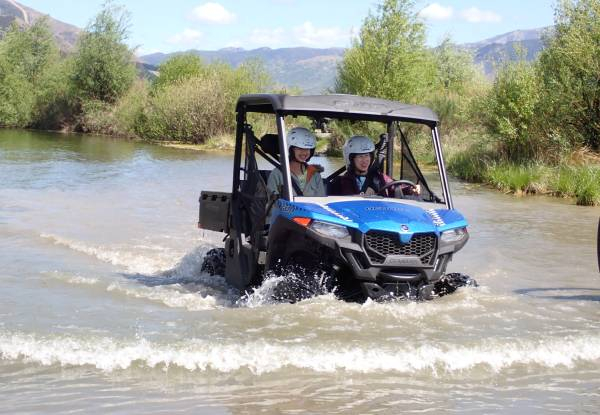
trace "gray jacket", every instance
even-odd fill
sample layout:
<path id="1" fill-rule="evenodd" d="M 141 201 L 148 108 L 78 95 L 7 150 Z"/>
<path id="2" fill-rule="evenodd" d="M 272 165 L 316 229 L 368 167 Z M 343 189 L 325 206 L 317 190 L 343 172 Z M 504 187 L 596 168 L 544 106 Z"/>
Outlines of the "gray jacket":
<path id="1" fill-rule="evenodd" d="M 322 197 L 326 196 L 325 190 L 320 172 L 322 170 L 321 166 L 315 165 L 309 165 L 307 170 L 307 182 L 303 189 L 297 177 L 292 173 L 291 175 L 292 179 L 302 191 L 304 196 L 311 197 Z M 283 176 L 281 172 L 277 167 L 270 172 L 267 184 L 267 188 L 270 194 L 274 192 L 278 194 L 282 193 L 283 183 Z M 296 192 L 293 188 L 293 196 L 297 196 Z"/>

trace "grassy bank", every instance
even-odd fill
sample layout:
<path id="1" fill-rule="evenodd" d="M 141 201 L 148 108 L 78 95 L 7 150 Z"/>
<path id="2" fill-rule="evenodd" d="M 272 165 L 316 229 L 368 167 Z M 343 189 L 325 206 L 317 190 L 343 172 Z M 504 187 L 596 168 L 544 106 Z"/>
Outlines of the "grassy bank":
<path id="1" fill-rule="evenodd" d="M 484 137 L 478 140 L 472 138 L 449 143 L 446 147 L 447 161 L 447 167 L 450 173 L 459 178 L 467 181 L 487 184 L 501 191 L 517 195 L 542 194 L 574 199 L 578 205 L 593 206 L 600 206 L 600 158 L 595 154 L 574 153 L 569 157 L 555 165 L 538 162 L 524 162 L 520 163 L 500 160 L 495 150 L 493 141 L 488 138 Z M 465 145 L 470 142 L 477 144 Z"/>

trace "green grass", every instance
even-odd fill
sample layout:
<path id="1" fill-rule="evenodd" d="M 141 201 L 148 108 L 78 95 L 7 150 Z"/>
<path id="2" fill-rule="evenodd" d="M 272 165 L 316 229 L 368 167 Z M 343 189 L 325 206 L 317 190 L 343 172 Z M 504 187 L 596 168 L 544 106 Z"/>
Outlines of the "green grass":
<path id="1" fill-rule="evenodd" d="M 595 206 L 600 206 L 600 166 L 594 165 L 586 165 L 582 166 L 562 166 L 558 168 L 553 183 L 554 192 L 559 196 L 568 197 L 573 197 L 578 205 Z"/>
<path id="2" fill-rule="evenodd" d="M 584 164 L 570 164 L 564 163 L 558 166 L 553 166 L 541 163 L 519 163 L 503 161 L 494 152 L 493 142 L 488 142 L 484 139 L 477 141 L 465 137 L 452 143 L 444 148 L 447 155 L 447 166 L 450 173 L 459 178 L 467 181 L 487 184 L 504 192 L 518 195 L 531 194 L 548 194 L 568 198 L 573 198 L 578 205 L 595 206 L 600 206 L 600 165 L 592 162 L 588 162 Z"/>
<path id="3" fill-rule="evenodd" d="M 548 172 L 548 168 L 541 165 L 531 164 L 533 165 L 519 165 L 511 163 L 501 163 L 497 164 L 493 164 L 487 168 L 485 175 L 486 181 L 500 190 L 509 193 L 514 193 L 518 195 L 525 194 L 546 193 L 548 190 L 547 182 Z"/>

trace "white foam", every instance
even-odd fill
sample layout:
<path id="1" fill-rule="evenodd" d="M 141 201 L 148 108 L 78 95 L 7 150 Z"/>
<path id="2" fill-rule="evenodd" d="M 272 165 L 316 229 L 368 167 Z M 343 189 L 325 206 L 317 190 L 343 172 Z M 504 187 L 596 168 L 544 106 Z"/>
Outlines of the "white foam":
<path id="1" fill-rule="evenodd" d="M 86 277 L 78 275 L 63 273 L 65 272 L 54 271 L 50 272 L 43 273 L 51 277 L 69 284 L 80 285 L 95 285 L 99 283 L 99 279 L 94 277 Z"/>
<path id="2" fill-rule="evenodd" d="M 116 246 L 112 247 L 96 246 L 50 234 L 41 234 L 41 237 L 50 240 L 55 244 L 64 246 L 75 251 L 89 255 L 108 263 L 123 267 L 130 272 L 147 273 L 154 273 L 174 265 L 174 258 L 179 257 L 175 253 L 170 252 L 168 248 L 162 248 L 158 254 L 156 248 L 151 249 L 146 255 L 141 250 L 130 251 L 136 247 L 126 246 Z"/>
<path id="3" fill-rule="evenodd" d="M 111 284 L 107 287 L 107 291 L 112 292 L 118 292 L 133 298 L 145 299 L 161 303 L 169 307 L 180 308 L 184 308 L 191 311 L 199 311 L 231 306 L 234 301 L 225 294 L 218 293 L 208 294 L 205 289 L 192 292 L 180 292 L 181 285 L 177 284 L 161 286 L 149 287 L 139 285 L 133 286 L 129 286 L 116 282 Z"/>
<path id="4" fill-rule="evenodd" d="M 309 344 L 305 342 L 280 342 L 261 340 L 243 343 L 225 343 L 203 340 L 189 340 L 164 344 L 157 344 L 144 339 L 123 341 L 109 338 L 38 337 L 19 333 L 0 333 L 0 355 L 1 359 L 18 360 L 46 365 L 78 366 L 89 365 L 107 371 L 129 368 L 133 365 L 155 368 L 179 367 L 191 370 L 228 372 L 245 369 L 257 374 L 272 372 L 289 367 L 324 372 L 346 371 L 363 373 L 380 372 L 392 372 L 411 373 L 426 371 L 436 376 L 446 373 L 458 373 L 476 368 L 482 368 L 495 372 L 517 365 L 534 365 L 549 368 L 560 366 L 571 367 L 578 363 L 600 365 L 600 337 L 596 335 L 586 335 L 557 338 L 542 338 L 534 340 L 495 339 L 468 346 L 425 344 L 414 345 L 398 344 L 383 346 L 365 345 L 361 347 L 344 343 Z"/>

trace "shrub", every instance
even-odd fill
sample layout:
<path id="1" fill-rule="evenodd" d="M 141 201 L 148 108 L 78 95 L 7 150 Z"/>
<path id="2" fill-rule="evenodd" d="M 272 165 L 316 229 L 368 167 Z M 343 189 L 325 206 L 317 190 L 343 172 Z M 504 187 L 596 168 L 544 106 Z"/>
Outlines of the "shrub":
<path id="1" fill-rule="evenodd" d="M 138 120 L 135 130 L 138 135 L 155 140 L 174 140 L 198 144 L 203 142 L 212 136 L 231 131 L 234 113 L 232 103 L 226 99 L 224 87 L 219 79 L 213 77 L 209 79 L 193 78 L 163 88 L 161 92 L 150 98 L 147 106 Z"/>
<path id="2" fill-rule="evenodd" d="M 202 75 L 207 69 L 199 56 L 189 53 L 177 55 L 160 64 L 158 68 L 159 75 L 152 84 L 153 88 L 159 89 L 163 87 L 183 80 Z"/>
<path id="3" fill-rule="evenodd" d="M 247 62 L 234 69 L 223 63 L 208 64 L 199 76 L 179 80 L 155 90 L 153 95 L 149 97 L 141 112 L 140 116 L 136 118 L 134 130 L 138 136 L 155 140 L 173 140 L 197 144 L 203 143 L 212 136 L 233 133 L 235 126 L 235 105 L 240 95 L 263 90 L 269 79 L 260 62 Z"/>

